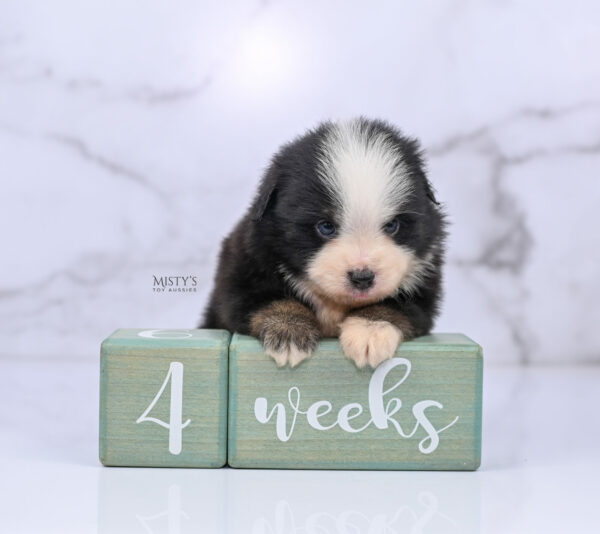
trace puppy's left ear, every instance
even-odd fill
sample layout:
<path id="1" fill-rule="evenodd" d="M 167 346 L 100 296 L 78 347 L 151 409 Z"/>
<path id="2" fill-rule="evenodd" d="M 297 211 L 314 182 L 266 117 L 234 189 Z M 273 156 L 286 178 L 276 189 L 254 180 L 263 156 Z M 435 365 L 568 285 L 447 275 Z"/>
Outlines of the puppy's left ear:
<path id="1" fill-rule="evenodd" d="M 274 204 L 277 192 L 276 189 L 277 181 L 276 174 L 274 169 L 269 169 L 263 178 L 261 182 L 256 196 L 250 210 L 252 219 L 254 221 L 260 221 L 263 217 L 266 211 Z"/>

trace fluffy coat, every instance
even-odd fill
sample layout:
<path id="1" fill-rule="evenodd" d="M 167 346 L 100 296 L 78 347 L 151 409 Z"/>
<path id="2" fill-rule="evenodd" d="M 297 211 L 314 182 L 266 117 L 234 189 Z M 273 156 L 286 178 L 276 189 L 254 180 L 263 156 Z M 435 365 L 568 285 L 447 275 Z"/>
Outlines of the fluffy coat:
<path id="1" fill-rule="evenodd" d="M 439 309 L 444 256 L 445 220 L 426 175 L 419 145 L 385 122 L 361 118 L 346 122 L 324 123 L 282 147 L 275 155 L 263 178 L 250 208 L 223 242 L 212 292 L 201 327 L 221 328 L 258 337 L 278 365 L 295 365 L 310 356 L 320 337 L 339 336 L 344 352 L 360 367 L 367 365 L 375 366 L 393 355 L 400 342 L 430 332 Z"/>

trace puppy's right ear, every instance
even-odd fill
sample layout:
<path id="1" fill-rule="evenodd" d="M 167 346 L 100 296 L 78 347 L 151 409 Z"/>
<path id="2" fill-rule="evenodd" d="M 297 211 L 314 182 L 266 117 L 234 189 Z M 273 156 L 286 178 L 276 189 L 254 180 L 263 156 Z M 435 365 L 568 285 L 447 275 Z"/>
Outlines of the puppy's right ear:
<path id="1" fill-rule="evenodd" d="M 437 199 L 435 193 L 435 191 L 432 185 L 428 179 L 426 177 L 425 182 L 426 194 L 430 201 L 434 203 L 435 205 L 439 206 L 440 204 Z"/>
<path id="2" fill-rule="evenodd" d="M 251 216 L 253 221 L 260 221 L 268 209 L 272 207 L 275 201 L 277 192 L 276 188 L 277 182 L 276 173 L 274 169 L 269 169 L 261 181 L 257 194 L 251 207 Z"/>

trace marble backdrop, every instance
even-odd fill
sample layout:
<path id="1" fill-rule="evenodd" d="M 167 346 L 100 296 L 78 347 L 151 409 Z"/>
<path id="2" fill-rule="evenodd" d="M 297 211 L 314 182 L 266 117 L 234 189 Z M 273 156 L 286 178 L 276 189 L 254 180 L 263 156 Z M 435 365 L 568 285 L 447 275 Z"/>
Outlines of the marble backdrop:
<path id="1" fill-rule="evenodd" d="M 421 140 L 427 152 L 430 176 L 451 219 L 445 305 L 436 330 L 466 332 L 483 345 L 490 363 L 600 362 L 600 60 L 600 4 L 591 0 L 565 2 L 444 0 L 419 2 L 265 1 L 260 2 L 3 0 L 0 4 L 0 333 L 3 358 L 96 358 L 100 340 L 117 327 L 190 327 L 196 324 L 209 291 L 220 240 L 245 209 L 268 159 L 277 146 L 322 119 L 363 115 L 387 119 Z M 195 276 L 196 292 L 154 292 L 153 276 Z"/>

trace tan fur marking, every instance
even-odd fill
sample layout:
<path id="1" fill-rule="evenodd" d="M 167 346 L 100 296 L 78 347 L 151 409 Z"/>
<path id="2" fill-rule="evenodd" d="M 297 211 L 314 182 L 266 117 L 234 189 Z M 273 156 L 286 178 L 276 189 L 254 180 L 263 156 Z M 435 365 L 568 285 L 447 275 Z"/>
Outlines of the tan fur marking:
<path id="1" fill-rule="evenodd" d="M 345 316 L 346 309 L 344 308 L 331 306 L 324 301 L 321 301 L 318 306 L 315 306 L 317 318 L 319 322 L 319 324 L 323 337 L 337 337 L 339 334 L 339 326 Z"/>
<path id="2" fill-rule="evenodd" d="M 311 290 L 331 300 L 349 307 L 363 306 L 379 301 L 396 292 L 404 280 L 411 272 L 416 262 L 413 253 L 397 245 L 389 237 L 378 234 L 353 235 L 341 236 L 322 247 L 308 265 L 307 274 Z M 359 299 L 353 293 L 348 281 L 348 271 L 369 267 L 375 274 L 375 283 L 367 296 Z"/>
<path id="3" fill-rule="evenodd" d="M 339 303 L 329 299 L 320 292 L 318 286 L 310 281 L 297 279 L 293 277 L 280 265 L 280 270 L 287 281 L 296 293 L 298 297 L 311 306 L 315 313 L 321 333 L 322 337 L 337 337 L 339 333 L 339 325 L 344 318 L 348 310 L 348 306 Z"/>
<path id="4" fill-rule="evenodd" d="M 345 317 L 349 308 L 322 297 L 315 292 L 309 289 L 310 284 L 305 286 L 304 296 L 309 300 L 312 305 L 319 323 L 320 330 L 323 337 L 337 337 L 339 334 L 339 325 Z"/>

